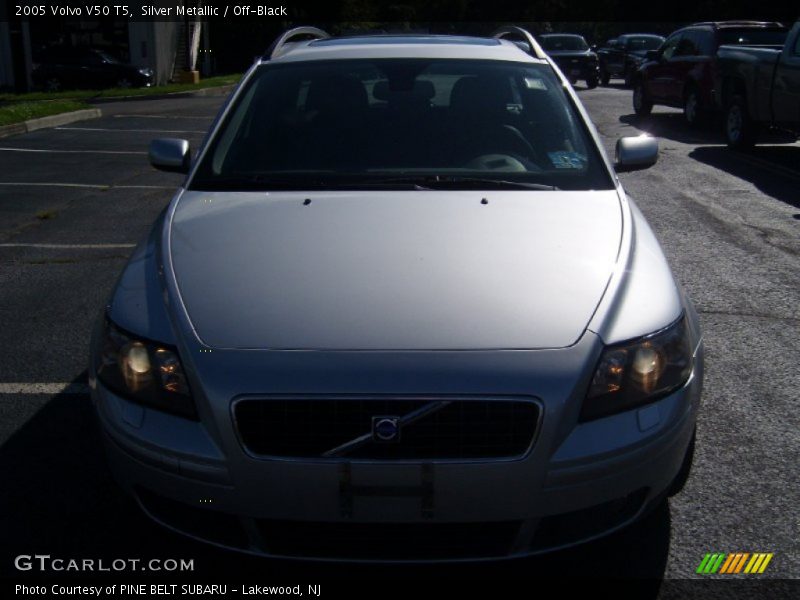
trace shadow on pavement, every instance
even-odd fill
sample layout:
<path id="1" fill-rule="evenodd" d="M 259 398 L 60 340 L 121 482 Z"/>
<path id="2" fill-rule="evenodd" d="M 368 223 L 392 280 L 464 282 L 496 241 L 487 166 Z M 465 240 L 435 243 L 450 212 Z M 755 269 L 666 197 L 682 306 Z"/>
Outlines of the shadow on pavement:
<path id="1" fill-rule="evenodd" d="M 101 441 L 88 395 L 56 395 L 0 447 L 0 532 L 0 577 L 30 578 L 32 582 L 44 576 L 38 572 L 19 572 L 14 569 L 14 557 L 23 554 L 45 554 L 62 558 L 101 558 L 106 561 L 122 558 L 194 560 L 194 572 L 171 574 L 178 579 L 251 577 L 257 575 L 304 583 L 332 579 L 399 581 L 425 579 L 487 583 L 510 578 L 531 580 L 548 577 L 590 578 L 637 578 L 642 598 L 656 597 L 666 567 L 670 538 L 670 512 L 666 501 L 641 522 L 605 538 L 577 548 L 529 558 L 479 563 L 382 565 L 319 563 L 261 558 L 222 550 L 182 537 L 150 522 L 132 501 L 119 492 L 105 463 Z M 87 577 L 85 573 L 56 572 L 51 577 Z"/>
<path id="2" fill-rule="evenodd" d="M 646 117 L 640 117 L 634 114 L 620 116 L 619 121 L 654 136 L 672 140 L 687 144 L 724 144 L 725 140 L 721 129 L 715 120 L 697 128 L 690 127 L 685 121 L 682 112 L 655 112 Z"/>
<path id="3" fill-rule="evenodd" d="M 800 177 L 800 146 L 759 146 L 746 153 L 737 152 L 721 146 L 699 147 L 689 153 L 690 157 L 702 163 L 726 172 L 736 177 L 751 183 L 764 193 L 795 208 L 800 208 L 800 195 L 797 190 Z"/>
<path id="4" fill-rule="evenodd" d="M 646 117 L 640 117 L 633 113 L 620 116 L 619 121 L 654 136 L 672 140 L 682 143 L 696 145 L 726 145 L 721 115 L 715 114 L 709 116 L 707 122 L 695 127 L 690 126 L 685 120 L 682 112 L 658 112 L 661 107 L 655 107 L 653 113 Z M 792 135 L 775 130 L 762 132 L 759 139 L 762 144 L 791 144 L 796 140 Z"/>

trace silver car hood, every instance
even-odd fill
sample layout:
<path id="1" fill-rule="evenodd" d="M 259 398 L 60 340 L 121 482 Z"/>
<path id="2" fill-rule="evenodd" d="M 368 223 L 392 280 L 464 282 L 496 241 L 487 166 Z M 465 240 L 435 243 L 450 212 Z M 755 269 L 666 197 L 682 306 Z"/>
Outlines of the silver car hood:
<path id="1" fill-rule="evenodd" d="M 302 193 L 290 192 L 185 192 L 178 201 L 168 232 L 173 274 L 186 314 L 201 342 L 212 348 L 246 349 L 407 350 L 530 349 L 567 347 L 579 340 L 605 291 L 619 254 L 622 229 L 621 205 L 616 191 L 554 192 L 391 191 Z"/>

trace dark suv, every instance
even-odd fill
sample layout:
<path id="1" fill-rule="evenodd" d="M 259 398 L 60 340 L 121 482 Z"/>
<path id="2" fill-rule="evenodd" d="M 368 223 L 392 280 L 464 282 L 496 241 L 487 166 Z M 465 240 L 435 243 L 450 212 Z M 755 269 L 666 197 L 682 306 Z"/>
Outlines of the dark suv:
<path id="1" fill-rule="evenodd" d="M 658 50 L 647 52 L 648 61 L 637 72 L 634 82 L 633 103 L 636 114 L 640 116 L 649 115 L 654 105 L 661 105 L 683 108 L 686 121 L 693 126 L 703 123 L 717 104 L 714 82 L 718 79 L 717 49 L 722 45 L 771 46 L 782 45 L 788 30 L 782 24 L 774 22 L 729 21 L 710 23 L 698 23 L 679 30 L 670 35 Z"/>
<path id="2" fill-rule="evenodd" d="M 596 88 L 599 80 L 598 57 L 591 49 L 583 36 L 575 34 L 545 34 L 538 36 L 538 40 L 544 50 L 553 60 L 573 85 L 580 79 L 585 81 L 588 88 Z"/>
<path id="3" fill-rule="evenodd" d="M 600 78 L 602 85 L 608 85 L 611 77 L 619 77 L 623 79 L 626 87 L 630 87 L 636 72 L 646 59 L 646 52 L 658 49 L 665 40 L 662 36 L 651 34 L 623 34 L 618 38 L 608 41 L 606 45 L 597 51 L 599 60 Z"/>

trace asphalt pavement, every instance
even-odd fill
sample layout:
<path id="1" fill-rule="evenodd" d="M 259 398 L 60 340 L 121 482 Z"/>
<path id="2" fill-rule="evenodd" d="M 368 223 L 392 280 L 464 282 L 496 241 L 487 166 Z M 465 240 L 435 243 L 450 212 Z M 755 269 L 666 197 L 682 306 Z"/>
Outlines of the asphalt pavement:
<path id="1" fill-rule="evenodd" d="M 684 492 L 639 525 L 583 547 L 542 557 L 470 566 L 359 567 L 258 559 L 225 552 L 180 537 L 151 524 L 127 498 L 121 497 L 107 470 L 85 391 L 89 331 L 129 254 L 167 203 L 183 176 L 153 171 L 146 159 L 147 144 L 152 137 L 182 137 L 199 144 L 223 97 L 131 101 L 103 104 L 103 118 L 0 140 L 0 482 L 0 573 L 13 574 L 12 557 L 41 551 L 61 556 L 193 558 L 199 574 L 279 573 L 286 578 L 381 576 L 399 579 L 418 576 L 474 578 L 601 575 L 679 579 L 692 577 L 706 552 L 774 552 L 774 557 L 764 577 L 800 578 L 800 476 L 800 419 L 798 409 L 800 345 L 800 144 L 774 140 L 750 154 L 733 153 L 724 146 L 719 126 L 689 130 L 678 111 L 657 107 L 647 120 L 633 117 L 629 91 L 614 86 L 579 92 L 611 154 L 616 138 L 648 131 L 661 138 L 661 158 L 652 169 L 622 175 L 625 186 L 657 233 L 675 273 L 700 311 L 706 342 L 706 377 L 693 474 Z"/>

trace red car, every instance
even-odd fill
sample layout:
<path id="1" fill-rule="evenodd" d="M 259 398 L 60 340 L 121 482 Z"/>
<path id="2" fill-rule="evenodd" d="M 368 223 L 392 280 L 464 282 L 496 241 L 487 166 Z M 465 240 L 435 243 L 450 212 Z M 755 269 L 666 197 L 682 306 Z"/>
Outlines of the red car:
<path id="1" fill-rule="evenodd" d="M 693 127 L 704 122 L 717 105 L 715 82 L 719 80 L 717 51 L 721 45 L 732 45 L 766 47 L 782 47 L 788 31 L 784 25 L 774 22 L 729 21 L 719 22 L 698 23 L 681 29 L 670 35 L 658 50 L 648 51 L 647 60 L 637 72 L 634 80 L 633 105 L 637 116 L 648 116 L 655 104 L 683 108 L 686 121 Z"/>

